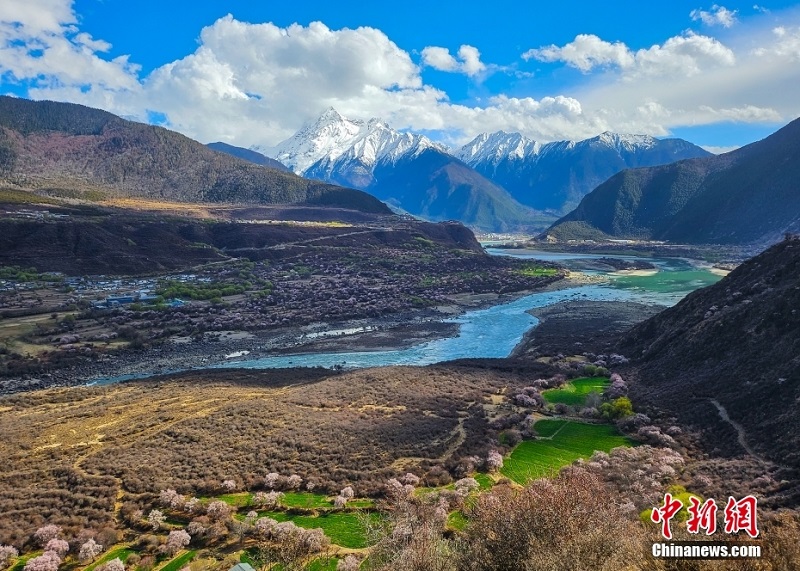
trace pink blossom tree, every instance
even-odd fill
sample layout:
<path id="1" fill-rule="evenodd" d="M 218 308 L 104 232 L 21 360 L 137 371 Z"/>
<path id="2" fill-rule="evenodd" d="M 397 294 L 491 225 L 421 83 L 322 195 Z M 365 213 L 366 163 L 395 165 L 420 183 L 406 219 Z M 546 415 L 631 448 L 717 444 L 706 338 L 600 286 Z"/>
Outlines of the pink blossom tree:
<path id="1" fill-rule="evenodd" d="M 62 539 L 55 538 L 48 541 L 44 548 L 44 551 L 51 551 L 57 553 L 61 559 L 68 553 L 70 548 L 69 543 Z"/>
<path id="2" fill-rule="evenodd" d="M 18 550 L 12 546 L 4 545 L 0 545 L 0 569 L 4 569 L 10 561 L 18 556 Z"/>
<path id="3" fill-rule="evenodd" d="M 265 477 L 264 483 L 267 488 L 272 489 L 277 487 L 282 477 L 278 473 L 272 472 L 273 473 L 268 473 Z"/>
<path id="4" fill-rule="evenodd" d="M 152 509 L 148 515 L 147 520 L 154 530 L 158 530 L 166 520 L 166 515 L 161 511 L 156 509 Z"/>
<path id="5" fill-rule="evenodd" d="M 191 537 L 187 531 L 183 530 L 174 530 L 169 533 L 166 544 L 166 548 L 168 553 L 173 556 L 182 549 L 189 545 Z"/>
<path id="6" fill-rule="evenodd" d="M 207 505 L 206 512 L 211 519 L 218 521 L 222 521 L 228 519 L 230 516 L 232 511 L 230 506 L 225 502 L 217 500 Z"/>
<path id="7" fill-rule="evenodd" d="M 33 535 L 34 540 L 42 547 L 46 545 L 51 539 L 54 539 L 60 536 L 62 532 L 62 528 L 54 524 L 48 524 L 41 527 L 36 530 Z"/>
<path id="8" fill-rule="evenodd" d="M 497 471 L 502 468 L 503 464 L 503 457 L 497 450 L 493 450 L 488 453 L 486 461 L 487 468 L 491 471 Z"/>
<path id="9" fill-rule="evenodd" d="M 161 491 L 159 495 L 159 501 L 162 506 L 174 509 L 181 509 L 185 504 L 184 498 L 173 489 L 167 489 Z"/>
<path id="10" fill-rule="evenodd" d="M 347 555 L 344 559 L 340 559 L 337 564 L 336 571 L 358 571 L 360 564 L 359 559 L 352 555 Z"/>
<path id="11" fill-rule="evenodd" d="M 29 559 L 24 567 L 24 571 L 57 571 L 59 566 L 61 563 L 61 559 L 56 552 L 46 551 L 40 556 Z"/>
<path id="12" fill-rule="evenodd" d="M 81 545 L 78 556 L 80 561 L 84 562 L 88 561 L 92 561 L 103 551 L 103 546 L 97 543 L 93 538 L 89 538 L 86 542 Z"/>
<path id="13" fill-rule="evenodd" d="M 120 558 L 116 558 L 98 567 L 98 571 L 125 571 L 125 566 Z"/>

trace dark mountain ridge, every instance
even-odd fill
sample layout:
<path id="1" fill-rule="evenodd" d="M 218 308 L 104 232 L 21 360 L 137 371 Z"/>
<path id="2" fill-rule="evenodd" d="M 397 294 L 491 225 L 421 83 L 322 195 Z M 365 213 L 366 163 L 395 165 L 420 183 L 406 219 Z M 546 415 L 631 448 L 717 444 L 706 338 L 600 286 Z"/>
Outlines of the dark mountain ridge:
<path id="1" fill-rule="evenodd" d="M 800 120 L 795 120 L 769 137 L 732 152 L 717 156 L 686 160 L 664 166 L 626 170 L 610 178 L 585 197 L 577 208 L 554 224 L 546 233 L 560 239 L 577 239 L 610 237 L 659 240 L 696 244 L 706 243 L 729 244 L 770 243 L 778 239 L 783 232 L 800 230 Z"/>
<path id="2" fill-rule="evenodd" d="M 377 197 L 397 206 L 410 213 L 434 220 L 457 220 L 476 228 L 487 231 L 524 231 L 543 226 L 542 214 L 520 204 L 511 197 L 506 190 L 494 184 L 459 160 L 436 149 L 426 149 L 418 155 L 400 160 L 393 164 L 379 164 L 375 169 L 373 182 L 365 189 Z"/>
<path id="3" fill-rule="evenodd" d="M 90 190 L 112 195 L 189 202 L 213 202 L 329 205 L 377 213 L 389 213 L 388 208 L 373 197 L 362 192 L 307 180 L 286 172 L 261 166 L 214 151 L 178 133 L 159 127 L 128 121 L 106 112 L 74 104 L 45 101 L 40 102 L 0 96 L 0 180 L 25 187 L 67 189 L 80 192 Z"/>
<path id="4" fill-rule="evenodd" d="M 717 408 L 716 401 L 733 421 L 743 428 L 746 442 L 758 456 L 791 469 L 800 470 L 800 302 L 800 238 L 790 237 L 744 263 L 715 285 L 694 292 L 679 303 L 633 328 L 621 340 L 619 349 L 632 359 L 637 380 L 630 388 L 634 403 L 663 411 L 685 423 L 702 430 L 709 449 L 715 448 L 733 456 L 746 452 L 737 442 L 736 433 Z"/>

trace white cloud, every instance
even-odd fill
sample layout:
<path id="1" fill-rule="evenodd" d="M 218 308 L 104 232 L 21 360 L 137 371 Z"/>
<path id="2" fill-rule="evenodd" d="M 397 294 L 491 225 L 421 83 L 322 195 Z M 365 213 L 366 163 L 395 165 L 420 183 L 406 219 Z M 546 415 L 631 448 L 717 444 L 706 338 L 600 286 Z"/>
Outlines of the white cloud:
<path id="1" fill-rule="evenodd" d="M 753 6 L 753 10 L 754 10 L 761 13 L 767 14 L 771 13 L 771 10 L 763 6 L 756 4 L 754 5 Z"/>
<path id="2" fill-rule="evenodd" d="M 670 38 L 661 45 L 657 45 L 634 52 L 622 42 L 610 43 L 594 35 L 580 34 L 573 41 L 561 47 L 553 45 L 527 51 L 521 56 L 525 59 L 535 59 L 547 62 L 563 62 L 586 73 L 597 67 L 617 67 L 629 76 L 656 75 L 696 75 L 706 68 L 719 65 L 734 65 L 735 57 L 734 52 L 713 38 L 688 32 L 683 35 Z"/>
<path id="3" fill-rule="evenodd" d="M 585 72 L 596 71 L 568 91 L 535 98 L 497 94 L 477 104 L 454 104 L 444 91 L 423 82 L 420 65 L 480 77 L 500 68 L 482 63 L 478 49 L 464 44 L 455 54 L 432 45 L 424 49 L 418 63 L 381 31 L 370 27 L 333 30 L 319 22 L 282 28 L 270 23 L 250 24 L 227 15 L 201 31 L 196 50 L 139 78 L 137 68 L 125 57 L 112 59 L 107 55 L 109 44 L 80 30 L 69 0 L 29 0 L 30 10 L 5 11 L 0 21 L 0 64 L 5 80 L 29 83 L 28 96 L 84 103 L 146 122 L 152 111 L 166 115 L 168 126 L 201 141 L 223 140 L 243 146 L 277 144 L 331 105 L 350 118 L 382 117 L 397 129 L 425 130 L 450 143 L 461 143 L 483 131 L 519 131 L 540 141 L 587 138 L 605 130 L 666 135 L 675 127 L 730 122 L 772 123 L 797 117 L 800 106 L 794 94 L 800 78 L 800 29 L 791 25 L 750 33 L 746 24 L 736 28 L 728 46 L 711 37 L 688 32 L 637 52 L 620 42 L 608 42 L 596 36 L 581 35 L 565 46 L 548 46 L 526 52 L 527 58 L 561 62 Z"/>
<path id="4" fill-rule="evenodd" d="M 527 60 L 534 59 L 546 62 L 552 62 L 561 61 L 586 73 L 597 67 L 608 66 L 631 67 L 634 63 L 633 55 L 627 46 L 621 42 L 610 43 L 593 34 L 579 34 L 574 41 L 560 47 L 552 45 L 536 49 L 531 49 L 522 54 L 522 58 Z"/>
<path id="5" fill-rule="evenodd" d="M 753 50 L 753 54 L 764 59 L 781 60 L 792 62 L 800 61 L 800 27 L 788 28 L 783 26 L 779 26 L 772 29 L 773 38 L 773 42 L 765 46 L 761 46 Z"/>
<path id="6" fill-rule="evenodd" d="M 469 76 L 474 76 L 484 71 L 487 67 L 480 60 L 480 53 L 478 49 L 472 46 L 466 45 L 462 45 L 457 53 L 462 62 L 462 70 Z"/>
<path id="7" fill-rule="evenodd" d="M 478 49 L 469 45 L 462 45 L 457 53 L 458 59 L 452 56 L 447 48 L 435 46 L 429 46 L 424 48 L 421 53 L 423 65 L 442 71 L 463 73 L 471 77 L 475 76 L 485 71 L 487 67 L 480 59 L 480 53 Z"/>
<path id="8" fill-rule="evenodd" d="M 138 87 L 137 75 L 138 67 L 129 63 L 127 56 L 107 60 L 97 56 L 97 52 L 107 52 L 111 46 L 107 42 L 93 39 L 88 33 L 78 32 L 74 25 L 77 20 L 71 8 L 72 0 L 28 0 L 24 2 L 4 2 L 0 18 L 0 69 L 18 81 L 30 81 L 36 85 L 66 87 L 100 85 L 110 89 L 134 89 Z"/>
<path id="9" fill-rule="evenodd" d="M 435 46 L 428 46 L 423 49 L 421 54 L 422 58 L 422 63 L 425 65 L 441 71 L 452 72 L 459 70 L 459 62 L 452 56 L 447 48 Z"/>
<path id="10" fill-rule="evenodd" d="M 723 6 L 714 4 L 709 11 L 698 9 L 693 10 L 690 14 L 691 19 L 695 21 L 699 21 L 708 26 L 713 26 L 720 25 L 728 29 L 737 22 L 736 15 L 739 10 L 729 10 Z M 755 5 L 754 8 L 758 9 Z"/>
<path id="11" fill-rule="evenodd" d="M 670 38 L 662 45 L 655 45 L 648 49 L 638 50 L 635 55 L 636 69 L 638 75 L 681 75 L 692 76 L 714 67 L 721 66 L 733 66 L 737 60 L 733 51 L 714 38 L 689 32 L 687 34 Z"/>

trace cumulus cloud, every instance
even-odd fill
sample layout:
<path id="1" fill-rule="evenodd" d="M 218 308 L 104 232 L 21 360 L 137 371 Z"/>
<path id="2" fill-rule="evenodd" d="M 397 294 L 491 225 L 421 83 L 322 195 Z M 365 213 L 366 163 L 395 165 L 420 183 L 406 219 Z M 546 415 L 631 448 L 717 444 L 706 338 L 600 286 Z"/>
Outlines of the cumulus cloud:
<path id="1" fill-rule="evenodd" d="M 697 9 L 691 11 L 690 16 L 693 21 L 699 21 L 708 26 L 715 26 L 720 25 L 728 29 L 736 23 L 736 15 L 739 10 L 729 10 L 723 6 L 714 4 L 709 11 Z M 758 5 L 753 8 L 759 9 Z"/>
<path id="2" fill-rule="evenodd" d="M 574 41 L 562 46 L 551 45 L 535 49 L 531 49 L 522 54 L 522 58 L 526 60 L 534 59 L 545 62 L 563 62 L 586 73 L 597 67 L 614 65 L 621 67 L 631 67 L 634 63 L 634 56 L 627 46 L 621 42 L 608 42 L 593 34 L 579 34 Z"/>
<path id="3" fill-rule="evenodd" d="M 274 146 L 330 105 L 352 118 L 382 117 L 397 129 L 424 130 L 451 144 L 462 143 L 483 131 L 519 131 L 540 141 L 587 138 L 606 130 L 667 135 L 672 127 L 727 122 L 774 122 L 796 117 L 799 108 L 791 86 L 800 84 L 800 66 L 789 64 L 800 59 L 800 29 L 787 25 L 726 45 L 712 37 L 686 32 L 648 48 L 633 50 L 621 42 L 611 42 L 584 33 L 565 46 L 547 46 L 526 52 L 525 58 L 562 63 L 592 75 L 570 90 L 569 96 L 559 92 L 537 97 L 495 95 L 477 103 L 457 104 L 449 100 L 446 92 L 422 81 L 421 69 L 425 66 L 479 78 L 498 68 L 483 63 L 477 47 L 464 45 L 454 54 L 436 45 L 425 48 L 417 61 L 378 28 L 332 29 L 320 22 L 282 27 L 269 23 L 246 23 L 227 15 L 200 31 L 197 49 L 183 57 L 165 64 L 143 77 L 127 57 L 110 59 L 108 43 L 81 30 L 70 0 L 30 0 L 0 14 L 0 69 L 5 82 L 25 85 L 29 96 L 81 103 L 144 121 L 154 116 L 166 117 L 165 125 L 201 141 L 222 140 L 243 146 Z M 733 34 L 741 34 L 747 26 L 738 26 Z"/>
<path id="4" fill-rule="evenodd" d="M 563 62 L 586 73 L 598 67 L 617 67 L 630 76 L 653 75 L 696 75 L 705 68 L 720 65 L 734 65 L 735 57 L 733 51 L 714 38 L 688 32 L 683 35 L 672 37 L 662 44 L 634 52 L 622 42 L 608 42 L 594 35 L 580 34 L 573 41 L 561 47 L 553 45 L 527 51 L 521 56 L 525 59 L 534 59 L 547 62 Z"/>
<path id="5" fill-rule="evenodd" d="M 99 57 L 98 53 L 107 52 L 111 46 L 107 42 L 93 39 L 88 33 L 78 31 L 74 24 L 77 20 L 69 0 L 28 0 L 24 2 L 5 2 L 0 17 L 0 69 L 5 77 L 17 81 L 28 82 L 35 87 L 48 86 L 68 88 L 98 85 L 110 89 L 136 89 L 139 85 L 136 77 L 139 67 L 130 63 L 126 55 L 109 60 Z"/>
<path id="6" fill-rule="evenodd" d="M 442 71 L 463 73 L 471 77 L 475 76 L 485 71 L 487 67 L 480 59 L 480 53 L 478 49 L 469 45 L 462 45 L 457 52 L 458 59 L 451 54 L 447 48 L 435 46 L 429 46 L 424 48 L 421 53 L 423 65 Z"/>
<path id="7" fill-rule="evenodd" d="M 772 33 L 774 37 L 774 41 L 768 45 L 755 48 L 752 53 L 760 58 L 771 59 L 775 59 L 793 62 L 800 61 L 800 27 L 788 28 L 779 26 L 772 29 Z"/>

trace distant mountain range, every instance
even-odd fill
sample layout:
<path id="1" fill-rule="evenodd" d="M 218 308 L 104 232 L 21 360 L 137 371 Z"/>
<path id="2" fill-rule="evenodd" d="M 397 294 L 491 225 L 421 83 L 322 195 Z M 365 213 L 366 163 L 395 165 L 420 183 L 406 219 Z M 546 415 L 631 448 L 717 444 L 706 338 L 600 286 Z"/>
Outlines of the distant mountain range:
<path id="1" fill-rule="evenodd" d="M 722 155 L 682 161 L 664 166 L 627 170 L 615 175 L 586 196 L 576 209 L 555 223 L 546 233 L 559 239 L 630 238 L 647 239 L 696 244 L 702 243 L 741 244 L 774 242 L 785 231 L 800 230 L 800 118 L 763 140 Z"/>
<path id="2" fill-rule="evenodd" d="M 542 228 L 577 204 L 583 196 L 610 176 L 628 167 L 661 164 L 685 158 L 710 155 L 701 148 L 679 139 L 659 140 L 645 136 L 605 134 L 582 142 L 564 141 L 542 145 L 517 133 L 500 132 L 482 135 L 455 152 L 419 134 L 396 131 L 380 120 L 359 121 L 345 118 L 331 107 L 317 119 L 275 147 L 253 147 L 257 151 L 274 158 L 300 175 L 364 190 L 409 213 L 435 219 L 454 218 L 482 230 L 529 230 Z"/>
<path id="3" fill-rule="evenodd" d="M 253 148 L 287 165 L 298 175 L 365 190 L 401 210 L 433 220 L 455 219 L 482 230 L 494 231 L 529 230 L 544 223 L 537 212 L 518 203 L 505 190 L 484 177 L 447 152 L 447 148 L 421 135 L 396 131 L 380 120 L 359 121 L 345 118 L 331 107 L 314 122 L 305 126 L 293 136 L 273 148 Z"/>
<path id="4" fill-rule="evenodd" d="M 683 159 L 710 156 L 708 151 L 681 139 L 657 139 L 644 135 L 623 135 L 607 132 L 593 138 L 577 142 L 563 141 L 541 144 L 518 133 L 499 132 L 480 135 L 455 153 L 457 157 L 480 173 L 508 191 L 518 201 L 533 208 L 565 214 L 575 207 L 585 195 L 610 177 L 624 169 L 665 164 Z"/>
<path id="5" fill-rule="evenodd" d="M 34 189 L 46 189 L 79 197 L 89 192 L 122 196 L 132 196 L 173 201 L 325 205 L 377 213 L 390 213 L 389 209 L 372 196 L 360 191 L 307 180 L 288 172 L 262 166 L 215 151 L 178 133 L 159 127 L 128 121 L 103 111 L 73 104 L 30 100 L 0 96 L 0 181 Z"/>
<path id="6" fill-rule="evenodd" d="M 216 151 L 225 153 L 238 158 L 257 164 L 286 172 L 292 172 L 290 169 L 278 161 L 253 150 L 235 146 L 222 142 L 208 143 L 206 146 Z"/>

